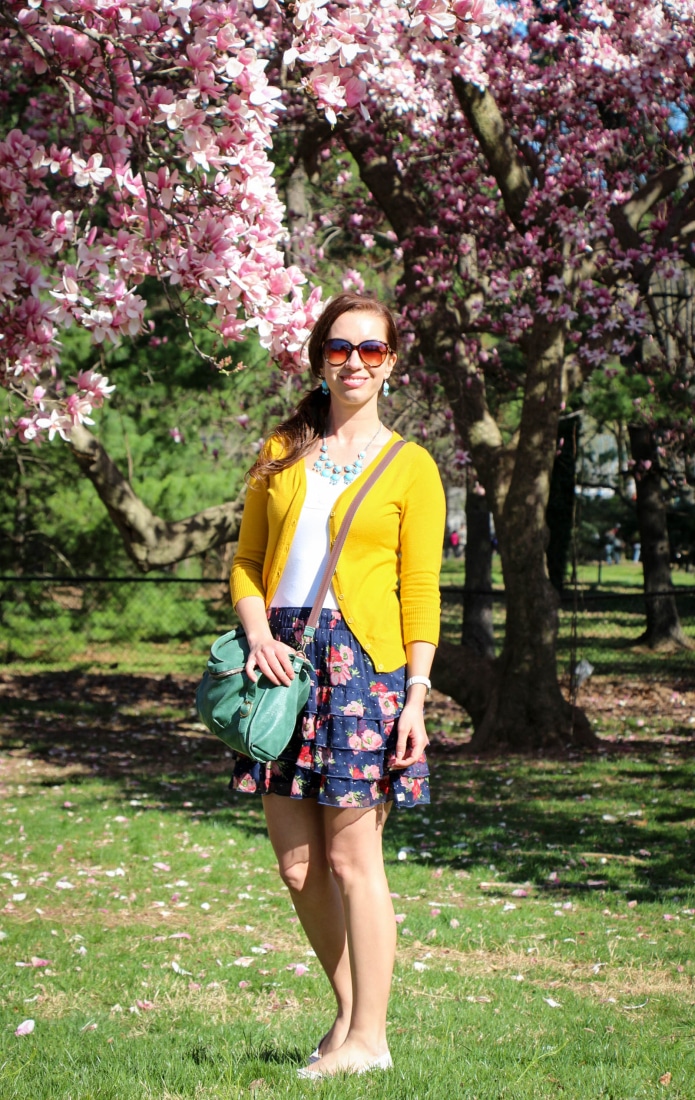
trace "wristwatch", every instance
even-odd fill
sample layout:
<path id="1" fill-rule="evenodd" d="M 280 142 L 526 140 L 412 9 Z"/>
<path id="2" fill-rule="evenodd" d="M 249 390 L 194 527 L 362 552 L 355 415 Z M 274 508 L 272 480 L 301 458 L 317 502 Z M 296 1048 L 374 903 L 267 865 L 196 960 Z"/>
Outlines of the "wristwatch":
<path id="1" fill-rule="evenodd" d="M 426 686 L 428 695 L 430 694 L 431 688 L 431 681 L 428 677 L 420 675 L 415 675 L 406 679 L 405 686 L 406 693 L 410 687 L 415 684 L 422 684 Z"/>

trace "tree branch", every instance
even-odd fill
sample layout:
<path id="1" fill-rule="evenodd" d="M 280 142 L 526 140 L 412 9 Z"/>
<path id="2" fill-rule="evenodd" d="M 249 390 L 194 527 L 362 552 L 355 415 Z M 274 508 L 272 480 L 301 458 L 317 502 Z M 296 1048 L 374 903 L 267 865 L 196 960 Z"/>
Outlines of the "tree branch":
<path id="1" fill-rule="evenodd" d="M 523 209 L 532 188 L 531 176 L 518 151 L 495 100 L 489 90 L 483 90 L 453 73 L 452 84 L 457 100 L 480 146 L 482 152 L 499 186 L 507 213 L 518 230 L 523 227 Z"/>
<path id="2" fill-rule="evenodd" d="M 625 248 L 641 247 L 643 242 L 638 230 L 642 218 L 653 209 L 656 204 L 680 188 L 692 182 L 695 177 L 695 167 L 691 164 L 673 166 L 663 170 L 650 178 L 635 194 L 630 200 L 612 208 L 610 217 L 621 244 Z"/>
<path id="3" fill-rule="evenodd" d="M 643 216 L 647 213 L 661 200 L 692 181 L 695 177 L 695 167 L 691 164 L 675 165 L 662 171 L 650 178 L 622 208 L 629 223 L 633 228 L 637 228 Z"/>
<path id="4" fill-rule="evenodd" d="M 139 497 L 99 442 L 86 428 L 77 424 L 72 430 L 69 446 L 82 472 L 92 483 L 122 537 L 127 553 L 142 571 L 171 564 L 185 558 L 197 555 L 232 541 L 237 537 L 243 505 L 243 496 L 227 503 L 209 508 L 183 520 L 166 521 L 155 515 Z"/>

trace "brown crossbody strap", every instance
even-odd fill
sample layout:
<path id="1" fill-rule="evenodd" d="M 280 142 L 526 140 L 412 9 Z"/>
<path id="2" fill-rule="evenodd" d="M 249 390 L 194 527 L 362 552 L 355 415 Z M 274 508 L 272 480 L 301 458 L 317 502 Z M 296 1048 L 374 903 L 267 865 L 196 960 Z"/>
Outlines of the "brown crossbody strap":
<path id="1" fill-rule="evenodd" d="M 323 605 L 323 602 L 329 587 L 351 524 L 357 510 L 366 495 L 386 468 L 406 444 L 405 440 L 399 440 L 389 450 L 380 461 L 353 499 L 341 524 L 322 576 L 318 592 L 305 627 L 302 639 L 302 649 L 313 638 Z"/>

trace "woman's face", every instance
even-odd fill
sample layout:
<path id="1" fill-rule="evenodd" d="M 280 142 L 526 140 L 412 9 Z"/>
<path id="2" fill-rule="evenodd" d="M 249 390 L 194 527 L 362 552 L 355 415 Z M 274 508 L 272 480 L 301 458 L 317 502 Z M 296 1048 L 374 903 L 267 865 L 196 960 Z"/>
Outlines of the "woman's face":
<path id="1" fill-rule="evenodd" d="M 376 401 L 384 381 L 390 376 L 396 361 L 396 354 L 389 352 L 380 366 L 365 365 L 355 347 L 365 341 L 377 341 L 387 344 L 388 339 L 385 320 L 377 314 L 361 310 L 354 310 L 341 314 L 332 325 L 327 338 L 343 340 L 355 346 L 346 362 L 339 366 L 333 366 L 324 358 L 324 374 L 332 399 L 351 407 L 362 407 L 372 401 Z"/>

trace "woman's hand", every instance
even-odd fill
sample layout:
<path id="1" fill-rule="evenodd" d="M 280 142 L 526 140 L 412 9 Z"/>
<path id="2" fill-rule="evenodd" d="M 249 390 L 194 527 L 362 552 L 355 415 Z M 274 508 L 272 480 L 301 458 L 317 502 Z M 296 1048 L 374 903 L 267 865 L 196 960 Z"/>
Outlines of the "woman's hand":
<path id="1" fill-rule="evenodd" d="M 268 638 L 250 645 L 250 652 L 245 667 L 246 673 L 251 681 L 255 683 L 258 678 L 257 673 L 262 673 L 274 684 L 288 686 L 294 676 L 294 672 L 291 661 L 296 651 L 284 643 L 275 639 L 270 634 Z"/>
<path id="2" fill-rule="evenodd" d="M 236 605 L 236 610 L 246 635 L 250 649 L 249 656 L 245 665 L 245 671 L 251 681 L 255 683 L 258 678 L 257 673 L 262 673 L 274 684 L 288 686 L 294 676 L 291 660 L 296 651 L 289 646 L 273 637 L 269 628 L 265 606 L 263 600 L 255 596 L 240 598 Z"/>
<path id="3" fill-rule="evenodd" d="M 417 761 L 422 755 L 429 743 L 429 739 L 426 732 L 422 705 L 415 702 L 406 702 L 398 720 L 398 737 L 395 755 L 390 762 L 389 766 L 397 769 L 409 767 Z"/>

